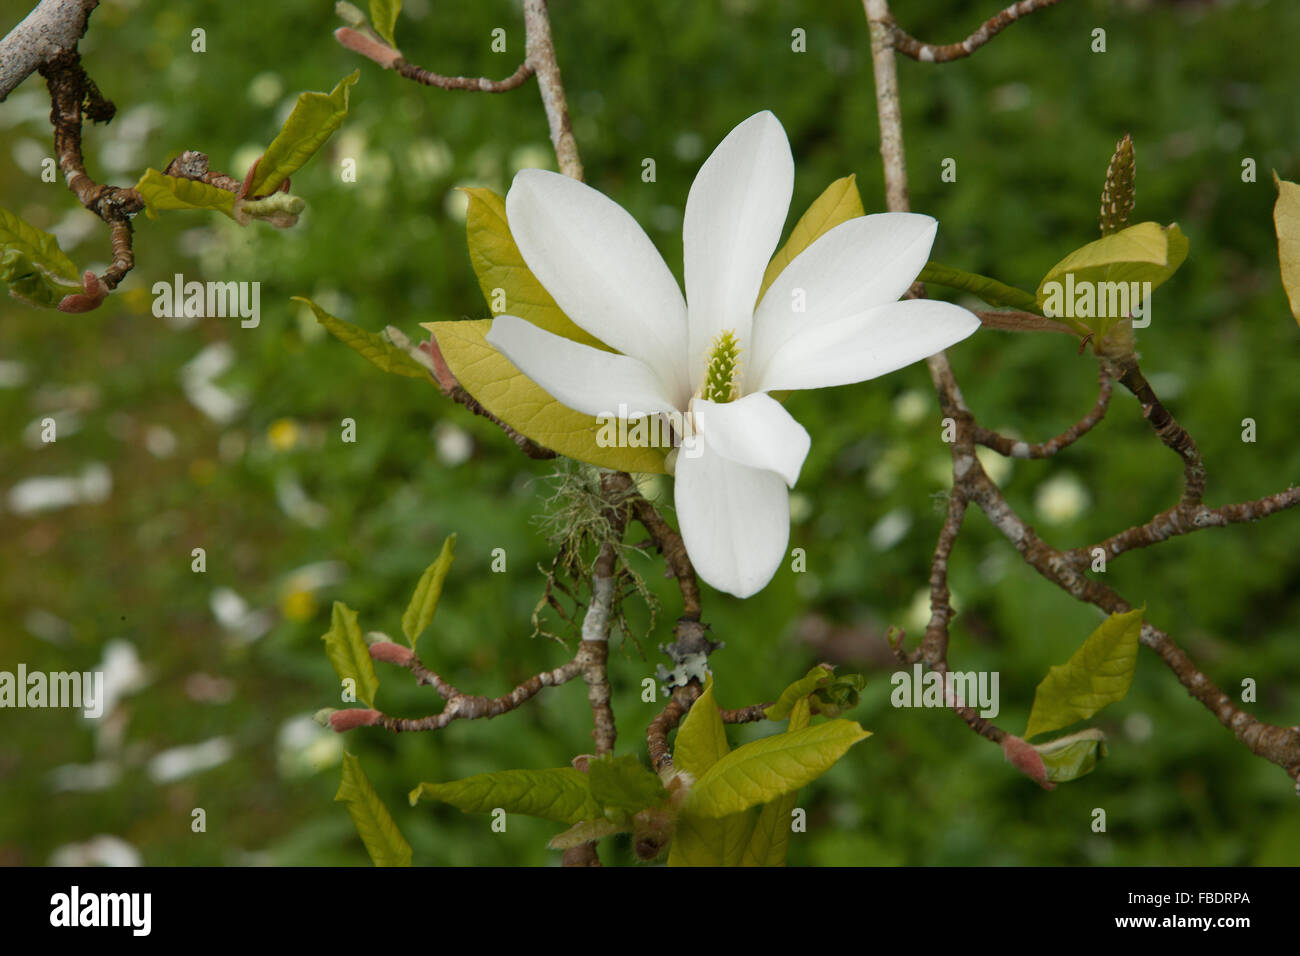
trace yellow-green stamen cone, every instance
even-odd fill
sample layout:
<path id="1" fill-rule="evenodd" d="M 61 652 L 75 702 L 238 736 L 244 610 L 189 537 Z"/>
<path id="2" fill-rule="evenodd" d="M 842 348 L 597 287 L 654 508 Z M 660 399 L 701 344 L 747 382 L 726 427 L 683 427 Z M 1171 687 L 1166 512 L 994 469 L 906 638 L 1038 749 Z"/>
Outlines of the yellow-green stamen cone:
<path id="1" fill-rule="evenodd" d="M 740 348 L 732 331 L 726 329 L 716 337 L 710 352 L 701 397 L 710 401 L 721 403 L 730 402 L 739 397 L 738 379 L 740 367 L 739 355 Z"/>

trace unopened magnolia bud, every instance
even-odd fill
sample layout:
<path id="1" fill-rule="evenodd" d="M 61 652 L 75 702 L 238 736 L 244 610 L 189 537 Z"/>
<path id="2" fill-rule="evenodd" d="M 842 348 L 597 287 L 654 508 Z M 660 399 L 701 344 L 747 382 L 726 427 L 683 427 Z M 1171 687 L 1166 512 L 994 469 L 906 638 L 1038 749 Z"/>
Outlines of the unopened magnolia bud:
<path id="1" fill-rule="evenodd" d="M 409 648 L 389 641 L 380 641 L 369 646 L 369 652 L 372 659 L 407 667 L 413 662 L 415 656 L 413 651 Z"/>
<path id="2" fill-rule="evenodd" d="M 401 58 L 400 53 L 384 43 L 348 27 L 337 28 L 334 34 L 336 40 L 342 45 L 370 59 L 385 69 L 393 69 Z"/>
<path id="3" fill-rule="evenodd" d="M 1036 749 L 1021 738 L 1008 734 L 1001 743 L 1004 754 L 1009 762 L 1028 777 L 1038 783 L 1045 789 L 1050 790 L 1055 789 L 1055 783 L 1047 781 L 1047 771 L 1041 755 Z"/>
<path id="4" fill-rule="evenodd" d="M 359 727 L 375 725 L 382 720 L 383 715 L 376 710 L 370 709 L 352 708 L 334 711 L 329 717 L 329 723 L 334 732 L 341 733 Z"/>

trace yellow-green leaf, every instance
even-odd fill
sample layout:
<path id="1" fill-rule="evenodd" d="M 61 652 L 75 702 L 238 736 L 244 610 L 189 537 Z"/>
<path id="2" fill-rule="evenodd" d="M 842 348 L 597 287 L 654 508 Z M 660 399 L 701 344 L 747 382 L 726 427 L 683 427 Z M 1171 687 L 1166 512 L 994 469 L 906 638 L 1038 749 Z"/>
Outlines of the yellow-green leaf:
<path id="1" fill-rule="evenodd" d="M 808 671 L 806 675 L 788 686 L 782 693 L 776 702 L 765 710 L 766 717 L 772 721 L 783 720 L 789 716 L 796 703 L 805 698 L 816 690 L 826 678 L 831 676 L 833 671 L 825 665 L 818 665 Z"/>
<path id="2" fill-rule="evenodd" d="M 658 775 L 645 768 L 635 754 L 628 754 L 618 757 L 608 754 L 589 761 L 587 770 L 590 790 L 593 798 L 607 811 L 611 810 L 632 813 L 664 802 L 668 795 Z"/>
<path id="3" fill-rule="evenodd" d="M 667 448 L 619 446 L 610 440 L 605 446 L 598 442 L 602 427 L 611 431 L 619 427 L 611 420 L 605 424 L 562 405 L 521 372 L 503 355 L 484 340 L 493 320 L 422 323 L 434 336 L 443 357 L 460 384 L 491 413 L 534 441 L 565 456 L 608 468 L 633 472 L 663 473 Z M 629 436 L 634 426 L 627 425 Z"/>
<path id="4" fill-rule="evenodd" d="M 796 790 L 823 774 L 855 743 L 871 735 L 852 720 L 837 719 L 822 724 L 761 739 L 745 745 L 721 758 L 695 782 L 686 805 L 688 811 L 699 816 L 720 817 L 736 813 Z"/>
<path id="5" fill-rule="evenodd" d="M 616 833 L 631 831 L 629 826 L 604 819 L 584 821 L 577 822 L 567 830 L 548 841 L 549 849 L 565 850 L 589 842 L 593 842 Z"/>
<path id="6" fill-rule="evenodd" d="M 82 287 L 53 277 L 49 272 L 37 265 L 30 256 L 17 247 L 0 250 L 0 281 L 8 285 L 11 296 L 37 306 L 55 309 L 66 295 L 82 293 Z"/>
<path id="7" fill-rule="evenodd" d="M 1274 171 L 1274 181 L 1279 193 L 1274 210 L 1275 228 L 1278 240 L 1278 250 L 1282 281 L 1293 317 L 1300 323 L 1300 184 L 1281 180 Z"/>
<path id="8" fill-rule="evenodd" d="M 305 164 L 341 124 L 348 111 L 349 89 L 359 78 L 360 71 L 356 70 L 341 80 L 329 94 L 310 92 L 300 94 L 293 110 L 260 160 L 248 193 L 250 197 L 261 196 L 278 190 L 283 182 Z"/>
<path id="9" fill-rule="evenodd" d="M 732 867 L 740 865 L 758 813 L 755 808 L 717 819 L 699 816 L 684 812 L 679 814 L 667 862 L 668 867 L 688 866 L 697 867 Z"/>
<path id="10" fill-rule="evenodd" d="M 415 651 L 418 638 L 430 624 L 436 611 L 446 577 L 454 560 L 454 550 L 457 537 L 454 533 L 446 538 L 437 559 L 423 572 L 402 619 L 402 629 L 411 647 Z"/>
<path id="11" fill-rule="evenodd" d="M 343 757 L 341 784 L 334 800 L 344 802 L 358 832 L 374 864 L 379 867 L 410 867 L 412 857 L 412 850 L 361 768 L 356 757 L 346 752 Z"/>
<path id="12" fill-rule="evenodd" d="M 1108 755 L 1104 734 L 1099 729 L 1091 728 L 1080 732 L 1053 740 L 1043 744 L 1033 745 L 1042 757 L 1048 781 L 1054 783 L 1069 782 L 1089 773 L 1094 769 L 1099 759 Z"/>
<path id="13" fill-rule="evenodd" d="M 180 210 L 203 209 L 221 212 L 233 219 L 234 193 L 197 180 L 167 175 L 152 168 L 148 168 L 135 187 L 146 203 L 146 214 L 151 218 L 156 218 L 159 210 Z"/>
<path id="14" fill-rule="evenodd" d="M 1165 228 L 1154 222 L 1144 222 L 1105 236 L 1075 250 L 1051 268 L 1040 283 L 1036 293 L 1037 304 L 1044 314 L 1094 333 L 1099 339 L 1124 317 L 1123 302 L 1129 302 L 1128 315 L 1137 307 L 1129 295 L 1130 283 L 1150 282 L 1152 291 L 1164 282 L 1180 267 L 1188 252 L 1188 240 L 1175 223 Z M 1080 292 L 1087 294 L 1091 289 L 1092 303 L 1089 307 Z M 1080 314 L 1079 303 L 1093 315 Z"/>
<path id="15" fill-rule="evenodd" d="M 355 682 L 357 698 L 372 708 L 379 683 L 368 648 L 357 621 L 357 614 L 341 602 L 336 601 L 333 605 L 330 630 L 321 638 L 325 643 L 327 656 L 341 681 L 350 679 Z"/>
<path id="16" fill-rule="evenodd" d="M 429 370 L 417 362 L 404 350 L 387 341 L 381 336 L 330 315 L 306 297 L 295 296 L 291 299 L 305 304 L 312 310 L 318 320 L 332 335 L 383 371 L 432 382 Z"/>
<path id="17" fill-rule="evenodd" d="M 791 830 L 792 813 L 795 809 L 798 797 L 797 791 L 793 791 L 763 805 L 741 858 L 741 866 L 785 866 Z M 788 731 L 796 731 L 810 726 L 811 714 L 808 697 L 802 696 L 794 703 L 789 715 Z"/>
<path id="18" fill-rule="evenodd" d="M 685 771 L 697 780 L 720 759 L 730 751 L 720 713 L 713 694 L 713 681 L 709 679 L 703 692 L 691 707 L 678 730 L 674 745 L 673 762 L 675 768 Z"/>
<path id="19" fill-rule="evenodd" d="M 510 232 L 503 198 L 489 188 L 462 188 L 469 198 L 466 220 L 467 238 L 471 262 L 485 299 L 493 313 L 514 315 L 555 334 L 593 347 L 604 348 L 604 344 L 579 327 L 566 316 L 527 266 Z"/>
<path id="20" fill-rule="evenodd" d="M 369 6 L 370 12 L 370 19 L 376 32 L 391 46 L 395 48 L 394 32 L 396 20 L 401 9 L 401 0 L 370 0 Z"/>
<path id="21" fill-rule="evenodd" d="M 443 784 L 423 782 L 410 792 L 410 801 L 413 806 L 422 798 L 439 800 L 467 812 L 490 813 L 498 808 L 510 813 L 517 813 L 569 824 L 603 818 L 603 810 L 591 794 L 587 775 L 573 768 L 554 768 L 541 770 L 514 770 L 486 773 Z"/>
<path id="22" fill-rule="evenodd" d="M 1145 608 L 1138 608 L 1129 612 L 1109 615 L 1064 665 L 1053 666 L 1037 688 L 1024 739 L 1061 728 L 1090 717 L 1103 707 L 1123 698 L 1129 690 L 1134 672 L 1143 616 Z"/>
<path id="23" fill-rule="evenodd" d="M 833 182 L 810 206 L 796 224 L 789 238 L 768 264 L 760 289 L 759 302 L 768 288 L 786 266 L 817 239 L 834 227 L 848 220 L 865 214 L 854 175 L 849 175 Z"/>
<path id="24" fill-rule="evenodd" d="M 7 252 L 15 249 L 28 259 L 32 264 L 52 277 L 66 280 L 80 290 L 80 276 L 75 265 L 61 249 L 55 237 L 31 225 L 13 213 L 0 208 L 0 250 Z"/>

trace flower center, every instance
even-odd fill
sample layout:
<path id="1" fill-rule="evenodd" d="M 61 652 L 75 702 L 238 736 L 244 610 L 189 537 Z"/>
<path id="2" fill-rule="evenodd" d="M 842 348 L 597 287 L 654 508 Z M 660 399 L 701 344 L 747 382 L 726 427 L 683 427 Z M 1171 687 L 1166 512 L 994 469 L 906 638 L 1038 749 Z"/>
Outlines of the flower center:
<path id="1" fill-rule="evenodd" d="M 709 354 L 704 383 L 699 394 L 702 398 L 719 403 L 731 402 L 739 397 L 739 388 L 738 379 L 740 368 L 739 354 L 741 350 L 733 331 L 726 329 L 715 338 Z"/>

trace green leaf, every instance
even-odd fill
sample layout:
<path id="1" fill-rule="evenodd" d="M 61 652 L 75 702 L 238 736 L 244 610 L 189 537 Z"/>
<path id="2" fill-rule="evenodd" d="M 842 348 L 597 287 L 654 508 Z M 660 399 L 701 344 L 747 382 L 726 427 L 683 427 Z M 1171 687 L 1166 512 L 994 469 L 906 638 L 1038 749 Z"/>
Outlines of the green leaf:
<path id="1" fill-rule="evenodd" d="M 17 250 L 31 260 L 33 264 L 53 277 L 67 280 L 80 288 L 80 275 L 75 265 L 61 249 L 55 237 L 29 224 L 16 215 L 0 208 L 0 250 Z"/>
<path id="2" fill-rule="evenodd" d="M 243 226 L 253 220 L 265 221 L 276 228 L 289 228 L 295 225 L 307 203 L 301 198 L 287 193 L 277 192 L 260 199 L 236 199 L 233 210 L 235 220 Z"/>
<path id="3" fill-rule="evenodd" d="M 316 318 L 333 336 L 358 353 L 383 371 L 427 381 L 432 380 L 428 369 L 418 363 L 404 350 L 389 342 L 380 335 L 368 331 L 330 315 L 306 297 L 294 296 L 292 300 L 305 304 L 312 310 Z"/>
<path id="4" fill-rule="evenodd" d="M 204 209 L 223 213 L 233 219 L 234 193 L 197 180 L 166 175 L 153 168 L 148 168 L 135 187 L 145 202 L 147 216 L 156 220 L 158 211 Z"/>
<path id="5" fill-rule="evenodd" d="M 1275 229 L 1278 240 L 1278 251 L 1282 281 L 1293 317 L 1300 323 L 1300 185 L 1280 179 L 1274 170 L 1274 181 L 1279 193 L 1274 210 Z"/>
<path id="6" fill-rule="evenodd" d="M 617 758 L 610 754 L 588 762 L 588 776 L 591 795 L 605 809 L 634 813 L 642 809 L 658 805 L 667 799 L 668 795 L 658 775 L 645 768 L 635 754 L 628 754 Z"/>
<path id="7" fill-rule="evenodd" d="M 1145 607 L 1121 614 L 1112 614 L 1095 630 L 1065 664 L 1051 667 L 1048 674 L 1038 686 L 1024 738 L 1028 739 L 1090 717 L 1103 707 L 1123 698 L 1128 691 L 1132 680 Z"/>
<path id="8" fill-rule="evenodd" d="M 568 318 L 527 266 L 510 232 L 503 198 L 488 188 L 461 188 L 469 198 L 466 220 L 467 238 L 471 263 L 483 294 L 494 314 L 510 314 L 523 319 L 545 330 L 580 343 L 604 349 L 604 345 Z M 497 291 L 504 291 L 504 302 Z"/>
<path id="9" fill-rule="evenodd" d="M 785 866 L 789 842 L 792 813 L 797 803 L 798 791 L 791 791 L 783 796 L 763 805 L 741 858 L 741 866 Z M 811 712 L 807 697 L 801 697 L 793 706 L 789 716 L 788 731 L 796 731 L 810 726 Z"/>
<path id="10" fill-rule="evenodd" d="M 325 642 L 327 657 L 341 680 L 351 679 L 355 682 L 357 698 L 373 709 L 374 700 L 379 684 L 369 652 L 357 621 L 357 614 L 341 602 L 335 601 L 333 605 L 330 630 L 321 638 Z"/>
<path id="11" fill-rule="evenodd" d="M 548 842 L 548 848 L 562 850 L 572 848 L 588 842 L 594 842 L 605 837 L 622 832 L 630 832 L 630 827 L 618 824 L 606 819 L 588 821 L 580 821 Z"/>
<path id="12" fill-rule="evenodd" d="M 695 867 L 732 867 L 739 866 L 758 814 L 757 808 L 715 819 L 687 813 L 679 813 L 667 862 L 668 867 L 690 866 Z"/>
<path id="13" fill-rule="evenodd" d="M 316 92 L 301 93 L 294 108 L 281 129 L 261 158 L 248 193 L 249 197 L 263 196 L 278 190 L 284 181 L 305 164 L 341 124 L 348 111 L 349 89 L 359 78 L 361 71 L 357 70 L 342 79 L 328 95 Z"/>
<path id="14" fill-rule="evenodd" d="M 1048 781 L 1055 783 L 1072 781 L 1091 772 L 1100 758 L 1104 758 L 1107 754 L 1104 734 L 1099 729 L 1091 728 L 1072 735 L 1062 737 L 1040 745 L 1033 745 L 1043 759 Z"/>
<path id="15" fill-rule="evenodd" d="M 6 210 L 0 208 L 0 280 L 9 286 L 10 294 L 34 305 L 53 308 L 67 295 L 83 292 L 77 268 L 61 249 L 55 237 L 33 226 Z"/>
<path id="16" fill-rule="evenodd" d="M 84 292 L 81 285 L 66 284 L 52 277 L 33 262 L 31 258 L 18 249 L 8 249 L 0 253 L 0 281 L 9 286 L 10 295 L 32 305 L 55 309 L 65 296 Z"/>
<path id="17" fill-rule="evenodd" d="M 834 675 L 822 686 L 816 689 L 810 699 L 814 713 L 831 718 L 837 717 L 845 711 L 855 708 L 860 701 L 860 694 L 865 685 L 865 676 L 858 674 Z"/>
<path id="18" fill-rule="evenodd" d="M 380 867 L 410 867 L 412 857 L 412 850 L 361 768 L 358 759 L 350 753 L 343 753 L 341 784 L 334 800 L 345 801 L 348 811 L 374 864 Z"/>
<path id="19" fill-rule="evenodd" d="M 833 673 L 832 669 L 824 665 L 818 665 L 808 671 L 806 675 L 788 686 L 775 703 L 764 711 L 767 718 L 774 721 L 783 720 L 789 715 L 797 702 L 805 698 L 820 686 L 823 681 Z"/>
<path id="20" fill-rule="evenodd" d="M 1067 316 L 1065 311 L 1074 309 L 1075 303 L 1063 301 L 1068 298 L 1067 274 L 1072 275 L 1076 290 L 1086 283 L 1095 289 L 1093 313 L 1101 311 L 1103 295 L 1110 298 L 1099 285 L 1104 283 L 1150 282 L 1152 290 L 1162 284 L 1180 267 L 1188 252 L 1189 242 L 1175 223 L 1165 228 L 1154 222 L 1144 222 L 1105 236 L 1075 250 L 1051 268 L 1040 283 L 1036 295 L 1037 307 L 1045 314 L 1077 327 L 1081 326 L 1101 339 L 1124 315 Z M 1054 298 L 1046 288 L 1049 283 L 1056 283 L 1060 307 L 1048 311 L 1049 298 Z"/>
<path id="21" fill-rule="evenodd" d="M 849 175 L 833 182 L 810 206 L 796 224 L 789 238 L 769 263 L 764 275 L 758 298 L 759 302 L 768 288 L 789 263 L 819 238 L 831 229 L 850 219 L 866 215 L 857 189 L 855 175 Z"/>
<path id="22" fill-rule="evenodd" d="M 511 770 L 480 774 L 457 781 L 440 784 L 424 782 L 410 792 L 410 801 L 413 806 L 422 798 L 439 800 L 467 812 L 489 813 L 498 808 L 510 813 L 517 813 L 569 824 L 603 818 L 603 810 L 592 796 L 587 775 L 572 767 L 538 770 Z"/>
<path id="23" fill-rule="evenodd" d="M 730 751 L 720 713 L 713 694 L 713 683 L 710 677 L 703 692 L 691 707 L 678 730 L 674 745 L 673 762 L 675 768 L 685 771 L 698 780 L 719 760 Z"/>
<path id="24" fill-rule="evenodd" d="M 370 19 L 376 32 L 391 46 L 396 48 L 394 37 L 395 24 L 401 8 L 401 0 L 369 0 Z"/>
<path id="25" fill-rule="evenodd" d="M 439 556 L 422 574 L 402 619 L 402 629 L 411 647 L 415 651 L 418 638 L 430 624 L 436 611 L 446 577 L 454 560 L 454 550 L 457 536 L 453 533 L 445 539 Z"/>
<path id="26" fill-rule="evenodd" d="M 632 472 L 665 473 L 664 458 L 669 449 L 657 447 L 630 447 L 598 444 L 597 438 L 602 428 L 614 429 L 613 422 L 603 425 L 593 417 L 584 415 L 561 404 L 523 374 L 504 356 L 484 340 L 493 320 L 428 322 L 421 325 L 431 332 L 446 363 L 461 385 L 491 413 L 534 441 L 565 456 L 607 468 Z"/>
<path id="27" fill-rule="evenodd" d="M 990 305 L 1041 314 L 1038 304 L 1033 294 L 988 277 L 956 269 L 931 261 L 926 264 L 917 277 L 918 281 L 940 285 L 968 292 Z"/>
<path id="28" fill-rule="evenodd" d="M 769 737 L 747 744 L 721 758 L 696 781 L 686 805 L 689 812 L 699 816 L 722 817 L 771 800 L 798 789 L 823 774 L 855 743 L 871 735 L 855 722 L 838 718 L 820 725 Z"/>

